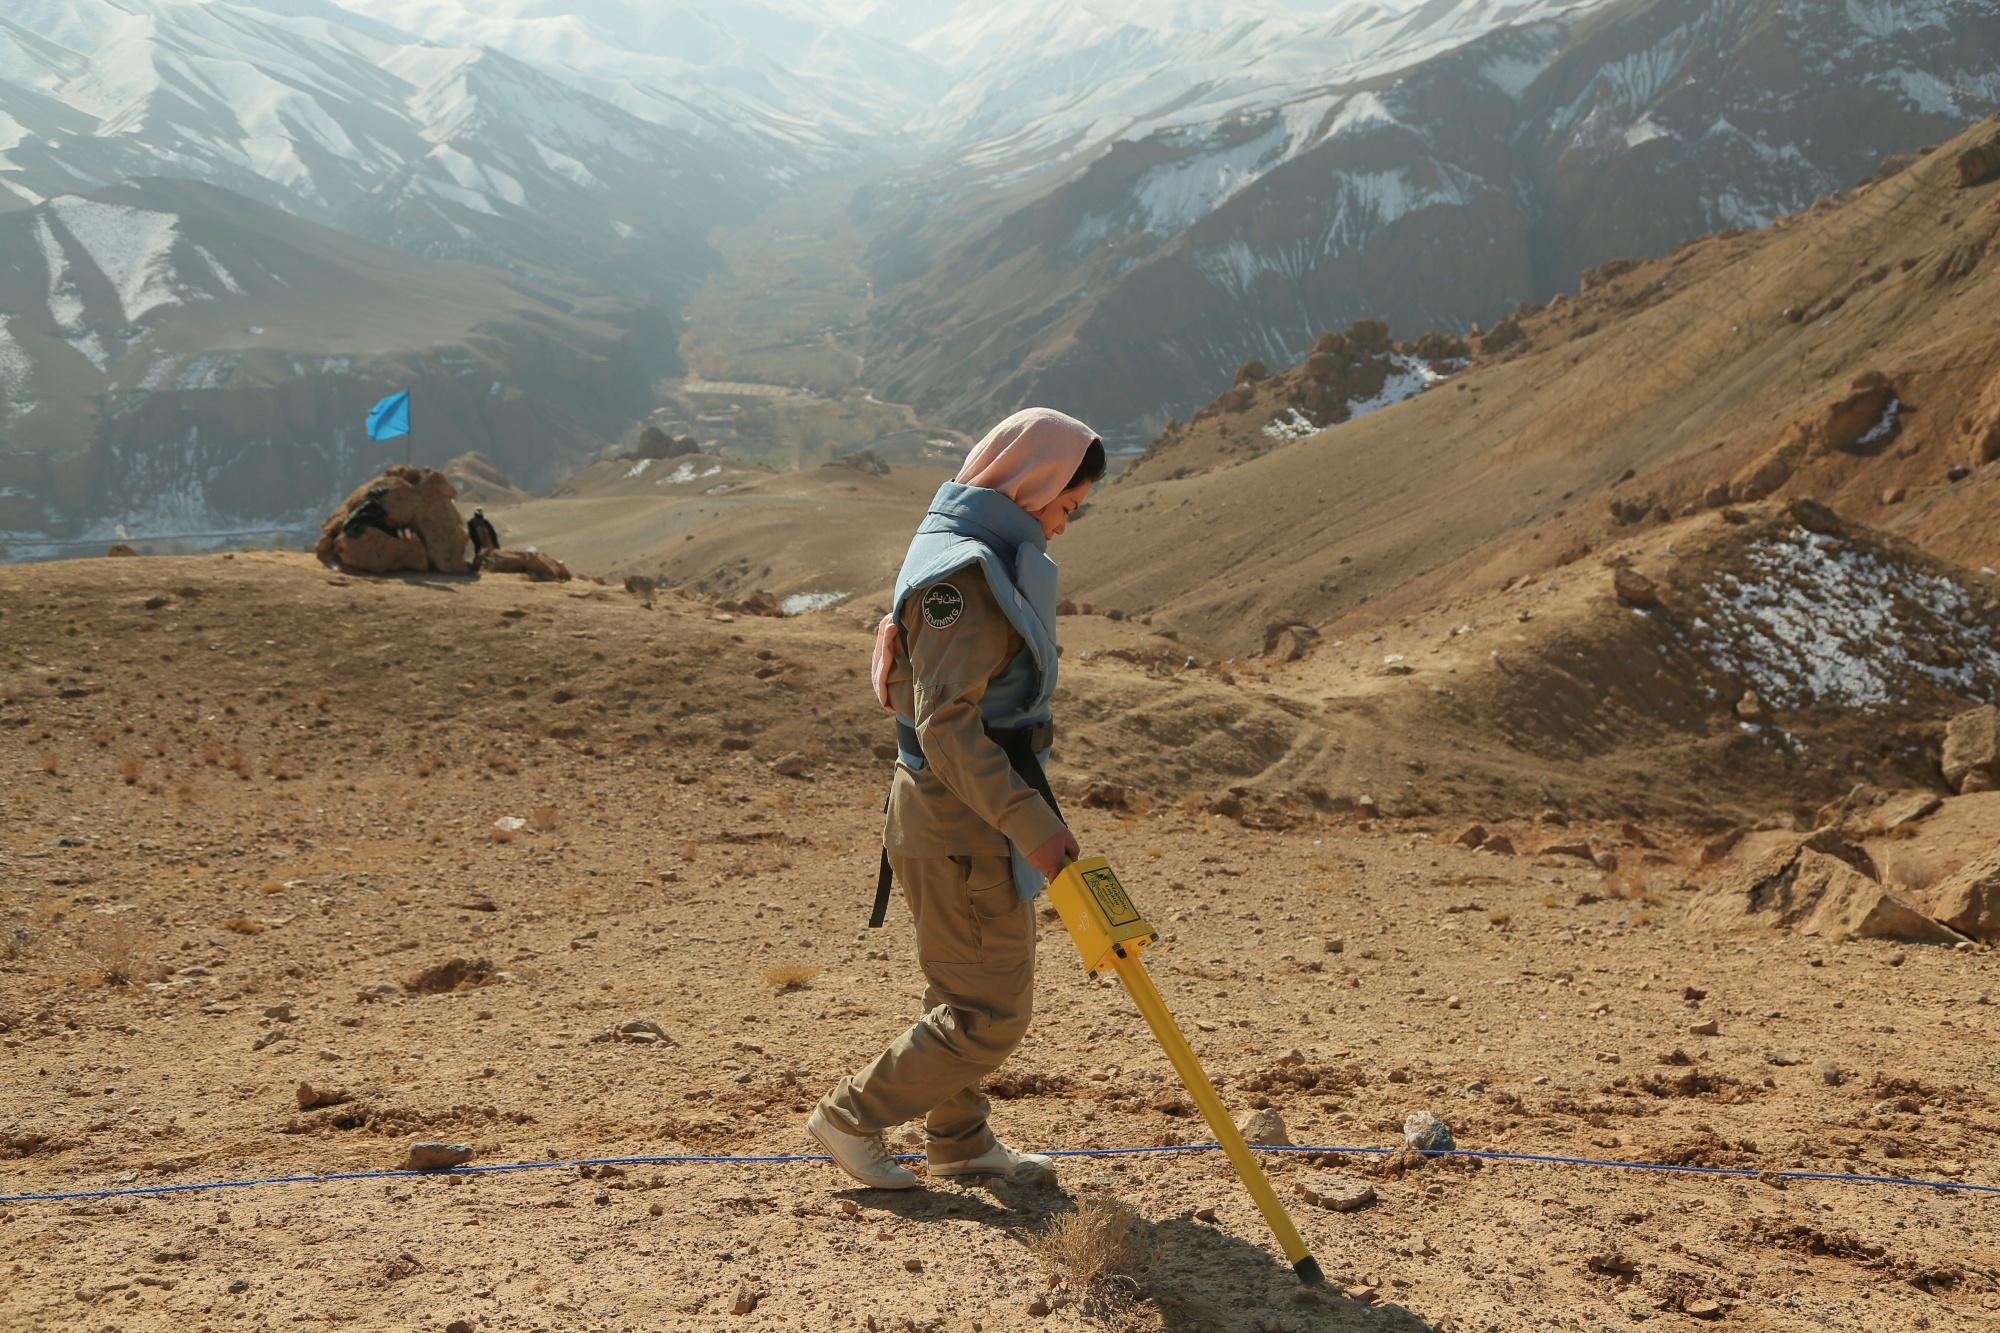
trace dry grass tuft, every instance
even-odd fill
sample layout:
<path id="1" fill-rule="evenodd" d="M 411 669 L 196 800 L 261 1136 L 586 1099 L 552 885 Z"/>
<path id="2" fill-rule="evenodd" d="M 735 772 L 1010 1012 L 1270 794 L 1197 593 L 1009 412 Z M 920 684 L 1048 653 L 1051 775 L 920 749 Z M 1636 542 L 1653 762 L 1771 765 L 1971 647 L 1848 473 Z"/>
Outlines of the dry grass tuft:
<path id="1" fill-rule="evenodd" d="M 546 833 L 558 831 L 564 826 L 565 820 L 561 812 L 554 806 L 540 806 L 531 810 L 529 816 L 529 826 L 538 833 Z"/>
<path id="2" fill-rule="evenodd" d="M 1488 914 L 1489 924 L 1496 928 L 1504 929 L 1511 925 L 1513 917 L 1511 913 L 1503 911 L 1496 911 Z"/>
<path id="3" fill-rule="evenodd" d="M 1153 1264 L 1157 1248 L 1138 1210 L 1122 1200 L 1098 1198 L 1083 1201 L 1073 1212 L 1060 1215 L 1042 1231 L 1026 1238 L 1026 1246 L 1057 1284 L 1069 1288 L 1085 1311 L 1116 1302 L 1138 1286 L 1138 1279 Z"/>
<path id="4" fill-rule="evenodd" d="M 807 964 L 791 963 L 779 963 L 771 966 L 762 976 L 762 983 L 782 991 L 792 991 L 804 989 L 823 971 L 820 967 Z"/>
<path id="5" fill-rule="evenodd" d="M 60 758 L 55 752 L 51 751 L 44 754 L 42 764 L 44 773 L 51 776 L 60 776 Z"/>
<path id="6" fill-rule="evenodd" d="M 143 761 L 137 756 L 128 755 L 123 758 L 120 765 L 120 773 L 125 785 L 136 785 L 143 776 Z"/>
<path id="7" fill-rule="evenodd" d="M 223 928 L 232 932 L 243 935 L 253 935 L 261 933 L 264 928 L 262 924 L 246 916 L 239 915 L 222 922 Z"/>
<path id="8" fill-rule="evenodd" d="M 77 942 L 77 951 L 94 966 L 77 980 L 87 985 L 123 986 L 164 979 L 167 969 L 150 960 L 157 952 L 153 942 L 132 917 L 121 915 L 82 935 Z"/>

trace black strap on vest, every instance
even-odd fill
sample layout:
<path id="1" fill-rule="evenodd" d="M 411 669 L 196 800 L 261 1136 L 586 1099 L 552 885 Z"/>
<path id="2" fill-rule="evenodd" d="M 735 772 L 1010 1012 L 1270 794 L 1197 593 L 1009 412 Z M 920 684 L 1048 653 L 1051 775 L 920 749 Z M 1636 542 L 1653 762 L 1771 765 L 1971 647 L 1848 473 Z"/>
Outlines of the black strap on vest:
<path id="1" fill-rule="evenodd" d="M 1063 817 L 1039 757 L 1040 753 L 1049 747 L 1053 738 L 1053 724 L 1044 723 L 1036 726 L 1013 728 L 986 728 L 986 734 L 1005 754 L 1015 774 L 1042 798 L 1060 821 Z M 870 929 L 880 928 L 885 920 L 893 879 L 888 852 L 885 846 L 881 852 L 875 898 L 868 925 Z M 899 720 L 899 735 L 904 726 Z"/>

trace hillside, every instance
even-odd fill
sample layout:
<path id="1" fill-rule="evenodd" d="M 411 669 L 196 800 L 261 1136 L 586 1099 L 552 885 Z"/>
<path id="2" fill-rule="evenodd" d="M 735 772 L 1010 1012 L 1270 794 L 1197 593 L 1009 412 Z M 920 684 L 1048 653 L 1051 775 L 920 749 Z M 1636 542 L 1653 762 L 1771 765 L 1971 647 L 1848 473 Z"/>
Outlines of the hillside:
<path id="1" fill-rule="evenodd" d="M 1601 5 L 1529 7 L 1488 28 L 1478 7 L 1432 6 L 1409 12 L 1397 37 L 1364 23 L 1315 81 L 1301 70 L 1226 108 L 1196 103 L 1171 122 L 1139 122 L 1099 155 L 1055 156 L 1025 128 L 1019 154 L 952 154 L 929 176 L 858 194 L 854 208 L 883 231 L 873 256 L 882 300 L 869 325 L 876 390 L 968 428 L 1030 402 L 1059 401 L 1112 437 L 1144 439 L 1222 390 L 1240 361 L 1296 362 L 1319 331 L 1377 317 L 1411 338 L 1431 328 L 1454 333 L 1575 286 L 1583 270 L 1626 255 L 1662 255 L 1684 240 L 1720 229 L 1758 227 L 1873 173 L 1882 158 L 1946 139 L 1996 107 L 1993 72 L 2000 64 L 2000 14 L 1977 0 L 1936 0 L 1884 10 L 1832 0 L 1722 4 L 1709 0 L 1625 0 Z"/>
<path id="2" fill-rule="evenodd" d="M 413 447 L 420 459 L 439 462 L 476 449 L 531 487 L 545 487 L 651 406 L 651 381 L 675 364 L 671 330 L 657 312 L 612 299 L 577 301 L 479 267 L 417 258 L 366 243 L 207 185 L 145 179 L 0 215 L 0 546 L 9 560 L 98 550 L 122 538 L 209 541 L 312 528 L 356 480 Z M 361 429 L 367 406 L 397 387 L 415 391 L 414 439 L 375 445 Z"/>
<path id="3" fill-rule="evenodd" d="M 898 466 L 885 475 L 835 464 L 780 473 L 725 457 L 702 454 L 667 460 L 617 460 L 594 465 L 562 483 L 546 498 L 490 512 L 507 544 L 549 550 L 579 571 L 617 581 L 634 574 L 714 600 L 745 598 L 763 589 L 789 608 L 822 608 L 862 598 L 864 607 L 884 597 L 916 519 L 949 471 Z"/>
<path id="4" fill-rule="evenodd" d="M 1959 162 L 1966 152 L 1989 151 L 2000 121 L 1990 121 L 1877 181 L 1758 231 L 1717 233 L 1659 260 L 1597 269 L 1581 292 L 1521 310 L 1475 339 L 1472 365 L 1403 403 L 1301 437 L 1300 412 L 1330 387 L 1314 361 L 1241 388 L 1158 439 L 1066 538 L 1065 577 L 1080 597 L 1172 624 L 1240 655 L 1260 650 L 1266 624 L 1302 621 L 1333 636 L 1598 558 L 1608 542 L 1748 498 L 1812 496 L 1845 516 L 1911 539 L 1936 556 L 1975 569 L 2000 563 L 1994 437 L 2000 378 L 2000 177 L 1961 187 Z"/>
<path id="5" fill-rule="evenodd" d="M 811 1101 L 906 1022 L 919 979 L 902 908 L 866 932 L 888 732 L 865 687 L 865 616 L 728 617 L 675 597 L 652 608 L 595 584 L 340 577 L 300 555 L 248 552 L 197 558 L 89 560 L 0 568 L 0 981 L 0 1155 L 10 1196 L 304 1176 L 281 1186 L 0 1204 L 0 1324 L 60 1330 L 285 1320 L 303 1310 L 363 1326 L 763 1326 L 1242 1333 L 1513 1328 L 1526 1307 L 1613 1327 L 1879 1330 L 1977 1324 L 2000 1285 L 1975 1195 L 1767 1174 L 1843 1172 L 1992 1187 L 1991 952 L 1794 934 L 1689 912 L 1800 834 L 1748 833 L 1728 856 L 1676 824 L 1493 815 L 1524 855 L 1455 845 L 1461 819 L 1355 811 L 1237 820 L 1168 800 L 1099 809 L 1121 767 L 1062 764 L 1058 777 L 1086 850 L 1110 854 L 1163 938 L 1147 961 L 1234 1114 L 1277 1111 L 1297 1144 L 1388 1152 L 1415 1110 L 1444 1119 L 1464 1149 L 1744 1170 L 1734 1178 L 1486 1162 L 1269 1154 L 1267 1167 L 1332 1283 L 1302 1293 L 1226 1165 L 1208 1153 L 1061 1158 L 1056 1188 L 939 1181 L 892 1200 L 808 1162 L 578 1164 L 580 1159 L 801 1153 Z M 1141 1149 L 1198 1138 L 1165 1060 L 1117 992 L 1087 978 L 1045 912 L 1035 1030 L 994 1092 L 999 1131 L 1032 1148 Z M 1242 702 L 1265 688 L 1192 671 L 1169 682 L 1108 651 L 1128 622 L 1066 617 L 1066 715 L 1088 736 L 1106 699 L 1153 697 L 1146 750 L 1211 764 L 1248 736 Z M 1125 1282 L 1093 1286 L 1034 1246 L 1077 1208 L 1116 1201 L 1133 1210 L 1147 1257 Z M 1869 845 L 1880 862 L 1948 870 L 1991 840 L 1995 793 L 1959 797 Z M 1551 620 L 1620 620 L 1591 580 L 1474 639 L 1467 655 Z M 309 1177 L 396 1168 L 414 1141 L 465 1143 L 475 1165 L 534 1169 L 366 1180 Z M 1436 768 L 1498 733 L 1474 716 L 1413 738 Z M 1374 1191 L 1359 1212 L 1309 1207 L 1328 1175 Z M 1717 549 L 1789 531 L 1707 518 Z M 1559 801 L 1616 766 L 1552 768 Z"/>

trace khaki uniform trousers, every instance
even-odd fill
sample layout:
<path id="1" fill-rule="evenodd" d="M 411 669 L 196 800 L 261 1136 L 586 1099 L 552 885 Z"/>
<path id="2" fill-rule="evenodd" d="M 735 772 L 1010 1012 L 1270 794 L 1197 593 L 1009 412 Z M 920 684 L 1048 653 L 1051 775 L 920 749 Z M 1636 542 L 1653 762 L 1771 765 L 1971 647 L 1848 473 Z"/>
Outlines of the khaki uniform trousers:
<path id="1" fill-rule="evenodd" d="M 990 1105 L 978 1085 L 1020 1045 L 1031 1020 L 1037 939 L 1032 906 L 1019 898 L 1006 857 L 892 857 L 891 864 L 915 919 L 917 959 L 927 981 L 921 1018 L 867 1066 L 839 1082 L 821 1102 L 834 1124 L 858 1135 L 878 1132 L 923 1115 L 927 1131 L 927 1158 L 937 1164 L 978 1158 L 997 1145 L 988 1123 Z"/>

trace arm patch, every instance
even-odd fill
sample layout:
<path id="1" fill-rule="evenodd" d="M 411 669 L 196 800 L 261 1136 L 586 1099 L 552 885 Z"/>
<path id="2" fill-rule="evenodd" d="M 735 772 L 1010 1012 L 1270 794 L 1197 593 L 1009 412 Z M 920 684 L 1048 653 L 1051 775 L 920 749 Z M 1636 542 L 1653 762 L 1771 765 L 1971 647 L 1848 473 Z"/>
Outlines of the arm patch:
<path id="1" fill-rule="evenodd" d="M 932 629 L 943 630 L 955 625 L 962 616 L 965 606 L 965 598 L 952 584 L 942 583 L 933 586 L 926 591 L 922 599 L 921 608 L 925 624 Z"/>

